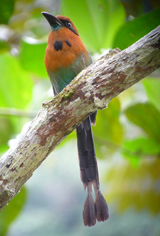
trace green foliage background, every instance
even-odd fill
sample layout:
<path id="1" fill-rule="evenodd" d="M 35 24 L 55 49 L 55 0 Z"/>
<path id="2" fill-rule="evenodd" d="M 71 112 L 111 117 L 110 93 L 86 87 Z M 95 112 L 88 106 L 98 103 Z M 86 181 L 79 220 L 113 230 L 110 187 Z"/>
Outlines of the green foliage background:
<path id="1" fill-rule="evenodd" d="M 101 55 L 104 50 L 118 47 L 122 50 L 129 46 L 159 25 L 160 25 L 160 7 L 158 1 L 146 1 L 145 5 L 143 1 L 95 0 L 85 0 L 77 1 L 71 0 L 53 1 L 24 0 L 26 1 L 14 0 L 8 0 L 6 1 L 0 1 L 0 7 L 1 11 L 0 18 L 0 82 L 0 153 L 3 154 L 9 147 L 9 140 L 16 137 L 26 122 L 30 121 L 35 115 L 40 108 L 43 101 L 52 97 L 50 90 L 50 85 L 44 64 L 44 55 L 47 42 L 47 35 L 50 29 L 47 23 L 41 14 L 42 10 L 55 14 L 62 14 L 68 16 L 75 24 L 79 32 L 82 39 L 94 58 Z M 160 210 L 160 179 L 159 175 L 160 163 L 159 159 L 160 153 L 160 73 L 157 71 L 137 85 L 132 87 L 110 102 L 108 109 L 98 112 L 96 125 L 93 129 L 97 157 L 110 165 L 104 175 L 104 184 L 106 187 L 106 197 L 109 203 L 114 203 L 116 210 L 121 213 L 132 206 L 138 213 L 141 209 L 148 211 L 155 216 L 159 214 Z M 27 191 L 24 187 L 17 196 L 4 208 L 0 214 L 0 235 L 7 235 L 11 223 L 18 215 L 25 204 L 27 197 L 26 193 Z M 76 137 L 74 132 L 60 145 L 60 149 Z"/>

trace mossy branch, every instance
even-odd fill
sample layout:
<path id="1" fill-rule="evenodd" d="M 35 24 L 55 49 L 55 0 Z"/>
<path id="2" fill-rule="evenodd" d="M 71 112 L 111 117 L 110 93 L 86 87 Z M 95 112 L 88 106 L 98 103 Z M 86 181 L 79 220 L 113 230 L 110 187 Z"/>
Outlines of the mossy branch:
<path id="1" fill-rule="evenodd" d="M 42 108 L 36 117 L 21 134 L 14 145 L 4 154 L 0 160 L 0 210 L 16 195 L 23 185 L 32 175 L 34 171 L 57 145 L 70 133 L 74 130 L 76 126 L 90 114 L 96 110 L 106 108 L 110 100 L 157 69 L 160 65 L 160 26 L 123 51 L 117 50 L 113 50 L 108 54 L 102 57 L 80 73 L 61 93 L 52 100 L 44 103 Z"/>

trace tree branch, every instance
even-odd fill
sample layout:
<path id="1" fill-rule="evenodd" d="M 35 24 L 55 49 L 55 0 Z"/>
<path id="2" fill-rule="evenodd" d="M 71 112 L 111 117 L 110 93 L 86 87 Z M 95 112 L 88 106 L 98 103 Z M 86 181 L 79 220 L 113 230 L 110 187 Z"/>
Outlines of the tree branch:
<path id="1" fill-rule="evenodd" d="M 160 67 L 160 26 L 128 48 L 122 51 L 118 50 L 112 50 L 109 55 L 107 54 L 82 71 L 62 92 L 51 101 L 44 103 L 36 118 L 29 124 L 27 129 L 21 133 L 14 146 L 9 149 L 7 153 L 4 154 L 0 160 L 0 210 L 16 195 L 22 186 L 31 176 L 34 171 L 56 146 L 70 133 L 74 130 L 76 126 L 82 122 L 87 116 L 98 109 L 102 109 L 107 107 L 108 102 L 122 92 L 148 75 L 159 67 Z"/>

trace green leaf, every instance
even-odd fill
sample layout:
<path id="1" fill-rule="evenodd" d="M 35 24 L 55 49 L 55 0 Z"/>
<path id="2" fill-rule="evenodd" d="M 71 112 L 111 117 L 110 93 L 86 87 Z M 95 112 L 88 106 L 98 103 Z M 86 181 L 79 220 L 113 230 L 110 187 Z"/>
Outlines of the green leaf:
<path id="1" fill-rule="evenodd" d="M 142 82 L 145 88 L 146 92 L 147 95 L 150 102 L 159 110 L 160 110 L 160 79 L 154 78 L 149 78 L 147 77 L 146 79 L 142 80 Z"/>
<path id="2" fill-rule="evenodd" d="M 32 86 L 33 86 L 31 78 L 21 67 L 18 61 L 12 56 L 8 54 L 4 54 L 0 55 L 0 75 L 1 73 L 0 82 L 0 107 L 4 107 L 21 109 L 25 109 L 26 107 L 29 103 L 31 99 L 32 95 Z M 5 117 L 4 116 L 0 118 L 0 147 L 1 145 L 0 152 L 1 152 L 5 151 L 8 146 L 8 141 L 13 134 L 18 131 L 20 131 L 21 125 L 22 120 L 15 118 L 17 117 L 9 116 Z"/>
<path id="3" fill-rule="evenodd" d="M 121 212 L 128 209 L 128 210 L 132 208 L 138 211 L 142 212 L 142 210 L 151 213 L 155 218 L 155 215 L 159 215 L 160 209 L 159 198 L 160 200 L 160 191 L 159 187 L 160 175 L 159 176 L 160 170 L 160 157 L 154 158 L 149 158 L 142 160 L 138 168 L 134 168 L 133 166 L 126 162 L 116 162 L 107 170 L 106 175 L 107 189 L 108 187 L 107 198 L 109 200 L 116 201 L 117 210 Z"/>
<path id="4" fill-rule="evenodd" d="M 137 164 L 139 164 L 140 159 L 144 157 L 151 156 L 155 156 L 155 157 L 159 155 L 160 151 L 160 147 L 159 143 L 158 143 L 153 140 L 149 138 L 143 137 L 139 137 L 139 138 L 132 140 L 126 140 L 123 145 L 123 147 L 121 152 L 123 156 L 130 159 L 131 163 L 135 166 L 137 166 Z"/>
<path id="5" fill-rule="evenodd" d="M 120 146 L 122 142 L 124 133 L 123 127 L 119 119 L 121 107 L 120 109 L 120 103 L 118 98 L 114 98 L 109 104 L 109 105 L 108 109 L 100 110 L 98 111 L 97 116 L 96 125 L 93 129 L 95 143 L 95 147 L 96 151 L 98 157 L 106 156 L 107 152 L 112 153 L 117 150 Z"/>
<path id="6" fill-rule="evenodd" d="M 0 53 L 2 53 L 6 52 L 10 50 L 10 46 L 9 43 L 1 39 L 0 40 Z"/>
<path id="7" fill-rule="evenodd" d="M 4 154 L 8 149 L 8 145 L 7 144 L 3 144 L 1 145 L 0 146 L 0 156 Z"/>
<path id="8" fill-rule="evenodd" d="M 153 105 L 149 103 L 141 104 L 139 103 L 128 108 L 125 112 L 126 115 L 129 120 L 136 125 L 142 128 L 146 133 L 150 137 L 158 142 L 160 142 L 160 113 Z"/>
<path id="9" fill-rule="evenodd" d="M 23 39 L 20 46 L 20 53 L 19 57 L 21 65 L 25 70 L 29 70 L 28 71 L 38 75 L 39 76 L 43 77 L 47 77 L 47 73 L 45 68 L 44 61 L 45 50 L 47 46 L 47 43 L 42 42 L 32 39 L 31 39 L 25 38 L 27 39 Z"/>
<path id="10" fill-rule="evenodd" d="M 3 117 L 0 117 L 0 146 L 5 144 L 7 143 L 9 139 L 11 134 L 12 134 L 13 130 L 14 130 L 13 125 L 11 121 L 11 120 L 8 119 Z"/>
<path id="11" fill-rule="evenodd" d="M 128 1 L 120 0 L 124 7 L 127 15 L 127 17 L 132 16 L 136 17 L 150 11 L 159 7 L 160 5 L 160 4 L 159 0 L 149 1 L 144 2 L 144 0 L 130 0 Z"/>
<path id="12" fill-rule="evenodd" d="M 3 236 L 7 235 L 7 233 L 11 224 L 16 218 L 19 215 L 26 200 L 26 194 L 27 196 L 26 188 L 24 187 L 22 187 L 20 191 L 9 203 L 9 204 L 4 207 L 0 214 L 0 235 Z"/>
<path id="13" fill-rule="evenodd" d="M 130 21 L 123 25 L 117 34 L 117 35 L 114 42 L 113 47 L 114 48 L 118 47 L 119 48 L 123 50 L 124 49 L 131 45 L 145 35 L 151 31 L 159 25 L 160 25 L 160 7 L 148 13 L 134 19 Z"/>
<path id="14" fill-rule="evenodd" d="M 0 104 L 1 107 L 7 107 L 24 109 L 29 102 L 31 98 L 32 92 L 32 81 L 30 77 L 21 67 L 16 59 L 12 56 L 8 54 L 3 54 L 1 55 L 0 56 Z"/>
<path id="15" fill-rule="evenodd" d="M 120 0 L 124 7 L 128 18 L 130 16 L 135 16 L 133 17 L 140 15 L 142 15 L 144 12 L 145 11 L 144 6 L 143 0 L 134 0 L 126 1 Z"/>
<path id="16" fill-rule="evenodd" d="M 0 12 L 1 10 L 0 17 L 0 24 L 7 24 L 9 20 L 9 19 L 13 13 L 14 7 L 14 0 L 7 0 L 3 1 L 1 0 L 0 3 Z"/>
<path id="17" fill-rule="evenodd" d="M 100 51 L 100 49 L 104 48 L 108 48 L 112 47 L 112 43 L 117 31 L 125 21 L 125 12 L 123 7 L 119 1 L 117 0 L 112 1 L 108 0 L 96 0 L 92 1 L 86 0 L 77 1 L 71 0 L 63 0 L 61 4 L 62 4 L 62 10 L 63 14 L 71 19 L 74 23 L 79 32 L 83 42 L 84 42 L 88 49 L 94 52 Z"/>

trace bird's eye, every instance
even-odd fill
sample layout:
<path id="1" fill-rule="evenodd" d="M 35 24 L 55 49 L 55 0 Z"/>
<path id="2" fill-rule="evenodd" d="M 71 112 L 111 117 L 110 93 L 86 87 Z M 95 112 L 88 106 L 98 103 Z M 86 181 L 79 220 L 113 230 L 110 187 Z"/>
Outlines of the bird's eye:
<path id="1" fill-rule="evenodd" d="M 72 24 L 70 22 L 66 22 L 66 26 L 69 28 L 72 28 Z"/>

